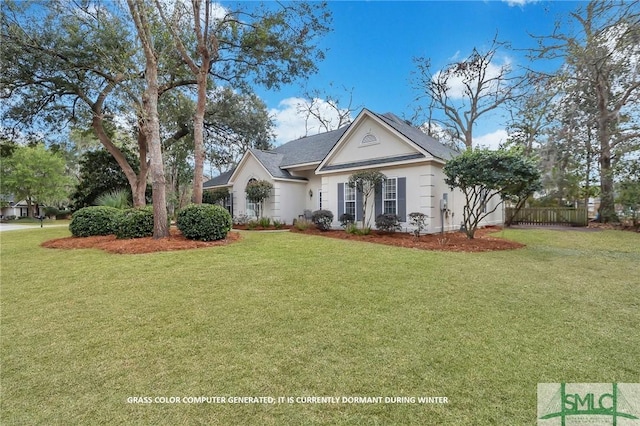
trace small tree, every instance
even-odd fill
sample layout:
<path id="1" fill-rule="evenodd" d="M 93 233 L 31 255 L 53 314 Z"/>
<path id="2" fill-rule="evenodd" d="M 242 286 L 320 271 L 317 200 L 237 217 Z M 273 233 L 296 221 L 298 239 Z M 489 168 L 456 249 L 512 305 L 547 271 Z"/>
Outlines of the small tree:
<path id="1" fill-rule="evenodd" d="M 67 198 L 67 187 L 71 182 L 65 174 L 65 163 L 62 157 L 51 152 L 41 145 L 31 146 L 22 146 L 15 148 L 11 156 L 3 159 L 0 165 L 0 179 L 2 183 L 2 192 L 13 194 L 16 199 L 23 199 L 27 202 L 28 216 L 33 217 L 35 203 L 46 203 L 53 204 Z"/>
<path id="2" fill-rule="evenodd" d="M 253 203 L 258 204 L 260 210 L 256 213 L 256 217 L 261 217 L 263 213 L 263 201 L 270 197 L 273 186 L 271 183 L 265 180 L 251 180 L 247 185 L 245 189 L 247 200 Z"/>
<path id="3" fill-rule="evenodd" d="M 423 213 L 419 212 L 413 212 L 408 214 L 410 221 L 411 225 L 415 227 L 413 233 L 415 237 L 419 237 L 422 231 L 426 229 L 427 225 L 426 224 L 427 215 Z"/>
<path id="4" fill-rule="evenodd" d="M 540 175 L 535 163 L 520 154 L 503 150 L 492 151 L 486 149 L 466 150 L 462 155 L 447 162 L 444 168 L 444 172 L 446 176 L 445 182 L 451 187 L 458 187 L 464 193 L 466 202 L 463 211 L 463 218 L 467 236 L 470 240 L 474 238 L 474 234 L 480 222 L 495 211 L 509 197 L 523 197 L 525 191 L 530 191 L 529 195 L 540 186 Z M 489 209 L 489 201 L 494 198 L 501 198 Z"/>
<path id="5" fill-rule="evenodd" d="M 369 228 L 370 217 L 366 218 L 367 207 L 369 198 L 375 193 L 376 188 L 381 186 L 386 177 L 383 173 L 377 170 L 364 170 L 354 173 L 349 177 L 348 184 L 351 188 L 355 188 L 357 192 L 361 192 L 363 197 L 362 218 L 362 229 Z"/>

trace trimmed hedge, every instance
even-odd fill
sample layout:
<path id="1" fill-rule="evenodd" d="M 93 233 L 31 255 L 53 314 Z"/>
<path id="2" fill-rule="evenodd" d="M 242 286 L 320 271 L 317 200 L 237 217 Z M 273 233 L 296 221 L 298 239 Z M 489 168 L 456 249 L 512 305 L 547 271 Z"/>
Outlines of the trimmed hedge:
<path id="1" fill-rule="evenodd" d="M 77 237 L 84 237 L 114 234 L 116 223 L 121 211 L 113 207 L 101 206 L 91 206 L 80 209 L 73 214 L 69 228 L 72 234 Z"/>
<path id="2" fill-rule="evenodd" d="M 153 236 L 154 224 L 153 207 L 151 206 L 140 208 L 133 208 L 124 210 L 116 217 L 115 231 L 116 237 L 119 239 L 141 238 L 146 237 Z"/>
<path id="3" fill-rule="evenodd" d="M 382 214 L 377 216 L 375 220 L 376 228 L 381 231 L 386 232 L 394 232 L 401 229 L 401 227 L 398 216 L 394 214 Z"/>
<path id="4" fill-rule="evenodd" d="M 176 223 L 178 228 L 186 238 L 207 241 L 211 241 L 223 239 L 226 237 L 232 226 L 232 217 L 226 209 L 218 205 L 211 205 L 207 204 L 197 205 L 191 204 L 180 210 L 177 215 L 177 219 Z"/>
<path id="5" fill-rule="evenodd" d="M 318 229 L 322 231 L 327 231 L 332 228 L 330 227 L 334 217 L 332 212 L 328 210 L 317 210 L 312 213 L 312 220 Z"/>

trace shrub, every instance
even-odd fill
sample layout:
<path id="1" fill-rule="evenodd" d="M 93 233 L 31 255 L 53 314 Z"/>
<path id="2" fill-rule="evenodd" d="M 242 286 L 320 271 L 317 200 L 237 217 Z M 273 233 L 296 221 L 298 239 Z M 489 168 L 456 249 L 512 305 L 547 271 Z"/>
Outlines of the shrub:
<path id="1" fill-rule="evenodd" d="M 332 212 L 328 210 L 317 210 L 312 213 L 312 220 L 318 229 L 322 231 L 327 231 L 331 228 L 331 224 L 333 221 L 333 217 L 334 217 Z"/>
<path id="2" fill-rule="evenodd" d="M 232 224 L 232 218 L 228 211 L 224 208 L 218 205 L 211 205 L 207 204 L 197 205 L 191 204 L 180 210 L 177 216 L 177 227 L 186 238 L 206 241 L 210 241 L 224 239 L 231 228 Z"/>
<path id="3" fill-rule="evenodd" d="M 44 215 L 50 218 L 55 216 L 59 214 L 59 210 L 56 207 L 48 206 L 44 208 Z"/>
<path id="4" fill-rule="evenodd" d="M 394 232 L 401 229 L 399 218 L 396 214 L 381 214 L 376 217 L 375 222 L 377 229 L 386 232 Z"/>
<path id="5" fill-rule="evenodd" d="M 60 210 L 55 216 L 56 220 L 63 220 L 70 219 L 72 215 L 71 211 L 67 210 Z"/>
<path id="6" fill-rule="evenodd" d="M 103 206 L 107 206 L 112 207 L 123 210 L 131 207 L 130 196 L 130 192 L 124 188 L 119 190 L 114 190 L 106 192 L 102 194 L 96 198 L 96 205 Z"/>
<path id="7" fill-rule="evenodd" d="M 238 215 L 233 218 L 233 224 L 236 225 L 245 225 L 249 222 L 249 218 L 248 215 L 244 214 L 240 215 Z"/>
<path id="8" fill-rule="evenodd" d="M 302 231 L 304 231 L 312 226 L 312 222 L 308 220 L 303 218 L 304 219 L 299 219 L 295 221 L 294 226 L 297 230 Z"/>
<path id="9" fill-rule="evenodd" d="M 372 230 L 368 227 L 362 228 L 363 229 L 359 228 L 358 227 L 355 223 L 351 223 L 346 226 L 345 231 L 350 234 L 363 236 L 364 235 L 369 235 L 371 231 Z"/>
<path id="10" fill-rule="evenodd" d="M 415 227 L 413 232 L 414 236 L 419 237 L 421 232 L 427 228 L 426 223 L 427 215 L 423 213 L 419 212 L 413 212 L 409 214 L 410 224 Z"/>
<path id="11" fill-rule="evenodd" d="M 264 229 L 269 228 L 270 224 L 271 226 L 271 222 L 270 218 L 266 217 L 261 217 L 258 221 L 258 225 Z"/>
<path id="12" fill-rule="evenodd" d="M 257 220 L 250 220 L 246 223 L 248 231 L 249 230 L 253 230 L 257 229 L 257 228 L 259 224 Z"/>
<path id="13" fill-rule="evenodd" d="M 284 222 L 282 222 L 276 219 L 275 218 L 272 222 L 275 229 L 282 229 L 284 225 Z"/>
<path id="14" fill-rule="evenodd" d="M 115 226 L 115 234 L 118 239 L 124 239 L 148 237 L 153 235 L 154 222 L 153 209 L 150 205 L 143 208 L 135 208 L 122 211 L 117 218 Z"/>
<path id="15" fill-rule="evenodd" d="M 106 206 L 92 206 L 83 208 L 77 211 L 72 215 L 72 219 L 69 228 L 72 234 L 77 237 L 84 237 L 114 234 L 116 222 L 121 211 L 115 208 Z"/>
<path id="16" fill-rule="evenodd" d="M 348 225 L 353 224 L 355 220 L 354 216 L 353 215 L 348 213 L 343 213 L 345 214 L 340 215 L 339 220 L 341 224 L 342 227 L 346 229 Z"/>

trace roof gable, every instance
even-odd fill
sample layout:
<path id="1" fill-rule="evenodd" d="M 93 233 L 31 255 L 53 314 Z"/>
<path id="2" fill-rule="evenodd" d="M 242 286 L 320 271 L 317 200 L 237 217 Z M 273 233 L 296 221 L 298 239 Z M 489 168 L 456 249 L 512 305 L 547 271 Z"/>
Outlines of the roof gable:
<path id="1" fill-rule="evenodd" d="M 389 126 L 376 115 L 364 110 L 349 127 L 342 137 L 325 158 L 318 169 L 320 171 L 325 171 L 356 167 L 369 167 L 375 165 L 428 158 L 429 154 Z"/>
<path id="2" fill-rule="evenodd" d="M 378 117 L 383 121 L 434 157 L 446 161 L 460 154 L 459 153 L 444 145 L 437 140 L 421 131 L 421 130 L 409 124 L 394 114 L 390 113 L 381 114 L 371 113 Z"/>
<path id="3" fill-rule="evenodd" d="M 336 130 L 305 137 L 288 142 L 270 151 L 248 149 L 237 167 L 206 182 L 203 186 L 207 188 L 232 185 L 241 168 L 246 166 L 249 156 L 257 161 L 267 174 L 275 179 L 307 180 L 302 177 L 292 175 L 288 169 L 303 165 L 318 165 L 317 172 L 356 167 L 369 167 L 381 164 L 433 159 L 445 161 L 459 154 L 391 113 L 379 114 L 363 109 L 353 123 Z"/>
<path id="4" fill-rule="evenodd" d="M 317 168 L 318 173 L 339 169 L 364 167 L 401 162 L 411 162 L 435 159 L 442 162 L 449 160 L 459 154 L 442 144 L 392 113 L 378 114 L 364 108 L 354 121 Z M 369 150 L 369 147 L 374 147 L 378 143 L 384 146 Z"/>

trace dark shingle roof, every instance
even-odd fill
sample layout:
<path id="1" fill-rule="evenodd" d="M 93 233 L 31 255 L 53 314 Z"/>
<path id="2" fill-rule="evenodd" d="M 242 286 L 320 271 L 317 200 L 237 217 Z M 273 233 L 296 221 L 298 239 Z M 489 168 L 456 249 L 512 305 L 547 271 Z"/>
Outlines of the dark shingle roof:
<path id="1" fill-rule="evenodd" d="M 236 169 L 235 167 L 230 170 L 221 174 L 214 178 L 209 180 L 202 185 L 204 189 L 212 187 L 221 186 L 227 185 L 231 176 Z"/>
<path id="2" fill-rule="evenodd" d="M 274 151 L 283 155 L 283 159 L 280 165 L 282 167 L 308 163 L 321 162 L 345 132 L 349 126 L 344 127 L 331 131 L 298 139 L 293 141 L 288 142 L 274 149 Z"/>
<path id="3" fill-rule="evenodd" d="M 285 156 L 280 153 L 272 151 L 266 151 L 254 149 L 250 149 L 251 152 L 257 159 L 267 170 L 274 178 L 305 180 L 308 180 L 302 177 L 292 176 L 288 171 L 281 168 L 283 160 Z"/>

